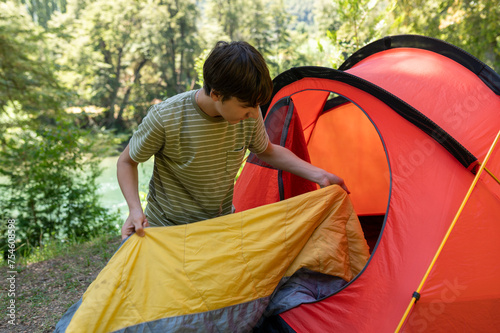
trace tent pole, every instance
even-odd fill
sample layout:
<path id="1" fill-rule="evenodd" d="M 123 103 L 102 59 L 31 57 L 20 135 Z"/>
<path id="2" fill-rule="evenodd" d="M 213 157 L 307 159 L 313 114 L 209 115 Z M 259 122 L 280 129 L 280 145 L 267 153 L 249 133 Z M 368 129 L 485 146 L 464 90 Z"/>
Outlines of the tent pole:
<path id="1" fill-rule="evenodd" d="M 440 254 L 454 227 L 474 189 L 478 181 L 481 174 L 485 168 L 485 166 L 493 151 L 500 138 L 500 131 L 499 131 L 488 152 L 484 159 L 483 163 L 480 164 L 480 168 L 475 177 L 459 209 L 456 214 L 435 255 L 424 276 L 412 298 L 408 306 L 395 331 L 396 333 L 400 331 L 418 297 L 420 297 L 421 290 Z"/>

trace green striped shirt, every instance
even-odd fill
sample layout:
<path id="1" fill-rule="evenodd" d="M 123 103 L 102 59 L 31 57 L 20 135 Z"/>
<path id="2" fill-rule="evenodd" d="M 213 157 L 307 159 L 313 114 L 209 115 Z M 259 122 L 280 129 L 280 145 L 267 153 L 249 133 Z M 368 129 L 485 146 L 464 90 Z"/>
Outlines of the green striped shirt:
<path id="1" fill-rule="evenodd" d="M 129 144 L 131 158 L 136 162 L 141 163 L 147 161 L 151 156 L 155 156 L 153 173 L 150 183 L 145 213 L 151 225 L 172 225 L 189 223 L 207 219 L 230 213 L 232 209 L 232 201 L 235 176 L 243 160 L 246 149 L 258 154 L 266 150 L 269 139 L 259 112 L 259 119 L 250 118 L 233 125 L 229 123 L 221 117 L 209 117 L 195 103 L 195 91 L 189 91 L 175 96 L 151 107 L 148 113 L 132 137 Z"/>

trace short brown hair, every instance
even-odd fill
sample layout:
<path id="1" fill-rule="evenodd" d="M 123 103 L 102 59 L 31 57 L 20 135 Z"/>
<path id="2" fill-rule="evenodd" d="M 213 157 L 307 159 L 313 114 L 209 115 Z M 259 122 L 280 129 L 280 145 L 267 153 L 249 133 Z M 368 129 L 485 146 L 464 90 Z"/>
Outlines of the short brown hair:
<path id="1" fill-rule="evenodd" d="M 203 68 L 204 86 L 205 93 L 209 95 L 212 90 L 217 94 L 222 96 L 222 102 L 234 96 L 239 100 L 253 107 L 267 103 L 271 97 L 273 86 L 266 63 L 262 55 L 252 46 L 246 42 L 241 41 L 237 41 L 229 43 L 222 41 L 218 41 L 205 61 Z"/>

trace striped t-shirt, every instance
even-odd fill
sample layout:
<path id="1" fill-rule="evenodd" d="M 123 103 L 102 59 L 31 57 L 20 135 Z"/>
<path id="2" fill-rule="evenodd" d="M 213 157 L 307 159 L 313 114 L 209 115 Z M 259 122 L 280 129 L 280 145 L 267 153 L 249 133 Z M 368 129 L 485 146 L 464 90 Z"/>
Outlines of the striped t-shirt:
<path id="1" fill-rule="evenodd" d="M 204 220 L 226 214 L 231 213 L 234 182 L 236 174 L 243 160 L 246 149 L 258 154 L 265 150 L 269 141 L 260 112 L 258 119 L 249 118 L 233 125 L 229 123 L 221 117 L 210 117 L 199 108 L 195 100 L 195 91 L 189 91 L 170 98 L 152 107 L 129 142 L 130 156 L 135 162 L 142 163 L 155 155 L 153 175 L 150 182 L 145 213 L 150 224 L 154 226 L 184 224 Z"/>

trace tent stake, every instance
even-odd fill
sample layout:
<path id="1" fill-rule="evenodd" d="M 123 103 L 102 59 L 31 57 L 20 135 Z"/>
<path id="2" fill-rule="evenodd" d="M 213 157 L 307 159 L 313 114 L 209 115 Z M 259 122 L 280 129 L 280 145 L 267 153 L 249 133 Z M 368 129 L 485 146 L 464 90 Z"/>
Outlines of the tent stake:
<path id="1" fill-rule="evenodd" d="M 415 295 L 420 295 L 422 288 L 439 256 L 453 229 L 476 185 L 482 172 L 485 168 L 485 166 L 499 140 L 500 136 L 500 131 L 499 131 L 488 152 L 484 159 L 483 163 L 480 163 L 480 168 L 475 177 L 462 203 L 453 220 L 438 249 L 421 282 L 417 289 L 413 294 L 413 296 L 408 306 L 395 331 L 397 333 L 400 331 L 410 312 L 417 299 Z"/>

